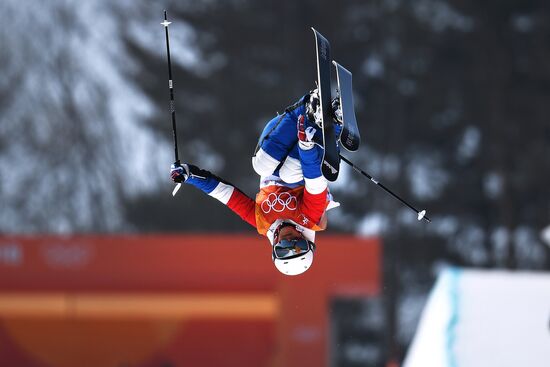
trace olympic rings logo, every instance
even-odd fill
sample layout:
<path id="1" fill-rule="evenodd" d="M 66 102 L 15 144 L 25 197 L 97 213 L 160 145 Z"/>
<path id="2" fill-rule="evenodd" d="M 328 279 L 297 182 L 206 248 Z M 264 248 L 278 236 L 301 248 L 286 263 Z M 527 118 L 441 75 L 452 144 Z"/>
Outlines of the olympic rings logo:
<path id="1" fill-rule="evenodd" d="M 282 212 L 286 209 L 293 211 L 297 209 L 297 201 L 296 197 L 291 195 L 287 192 L 283 192 L 278 195 L 275 193 L 270 193 L 266 199 L 262 202 L 260 206 L 263 212 L 266 214 L 270 213 L 272 210 L 278 213 Z"/>

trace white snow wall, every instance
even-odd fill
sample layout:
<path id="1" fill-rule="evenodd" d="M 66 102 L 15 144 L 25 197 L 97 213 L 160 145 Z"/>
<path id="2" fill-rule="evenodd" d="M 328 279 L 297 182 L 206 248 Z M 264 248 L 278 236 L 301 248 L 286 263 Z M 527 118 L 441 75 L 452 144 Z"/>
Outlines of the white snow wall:
<path id="1" fill-rule="evenodd" d="M 520 366 L 541 367 L 550 367 L 550 273 L 467 270 L 453 268 L 442 271 L 429 297 L 423 312 L 415 335 L 405 360 L 403 367 L 514 367 Z"/>

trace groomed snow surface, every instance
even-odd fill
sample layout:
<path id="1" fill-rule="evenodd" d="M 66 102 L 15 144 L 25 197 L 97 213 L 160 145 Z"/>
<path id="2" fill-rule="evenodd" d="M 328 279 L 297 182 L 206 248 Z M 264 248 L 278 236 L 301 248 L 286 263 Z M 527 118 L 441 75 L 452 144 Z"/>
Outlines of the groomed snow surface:
<path id="1" fill-rule="evenodd" d="M 520 366 L 539 367 L 550 367 L 550 273 L 494 271 L 471 270 L 451 268 L 441 272 L 427 302 L 414 338 L 403 365 L 405 367 L 514 367 Z"/>

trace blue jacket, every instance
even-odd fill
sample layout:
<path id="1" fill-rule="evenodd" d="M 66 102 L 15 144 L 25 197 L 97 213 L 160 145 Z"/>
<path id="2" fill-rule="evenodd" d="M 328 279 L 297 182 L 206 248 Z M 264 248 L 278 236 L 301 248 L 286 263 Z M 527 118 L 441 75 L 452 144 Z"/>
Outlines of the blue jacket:
<path id="1" fill-rule="evenodd" d="M 308 119 L 306 112 L 306 102 L 309 97 L 309 93 L 302 97 L 294 104 L 286 108 L 284 114 L 275 117 L 267 123 L 260 136 L 255 155 L 252 160 L 255 171 L 262 177 L 273 175 L 280 177 L 284 181 L 288 183 L 293 183 L 300 182 L 303 178 L 318 177 L 321 173 L 320 166 L 321 162 L 305 162 L 310 164 L 304 164 L 303 157 L 301 161 L 298 147 L 297 130 L 297 122 L 300 115 L 303 115 L 306 119 L 306 126 L 312 126 L 317 129 L 316 138 L 318 141 L 322 141 L 322 132 L 320 128 Z M 315 145 L 316 155 L 318 158 L 322 158 L 323 153 L 321 147 Z M 340 129 L 336 125 L 335 129 L 338 137 Z M 314 156 L 311 151 L 307 156 Z"/>

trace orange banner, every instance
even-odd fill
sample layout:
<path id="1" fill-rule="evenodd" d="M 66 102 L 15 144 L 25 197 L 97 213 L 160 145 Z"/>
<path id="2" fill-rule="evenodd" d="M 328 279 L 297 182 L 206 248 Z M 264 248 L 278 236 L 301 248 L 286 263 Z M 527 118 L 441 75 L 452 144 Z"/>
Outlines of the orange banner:
<path id="1" fill-rule="evenodd" d="M 292 367 L 327 365 L 329 299 L 340 296 L 353 297 L 374 296 L 380 294 L 380 245 L 378 240 L 325 234 L 318 236 L 316 254 L 312 268 L 302 275 L 291 277 L 280 274 L 272 264 L 270 244 L 260 235 L 215 235 L 185 235 L 45 236 L 36 237 L 16 236 L 0 236 L 0 318 L 4 321 L 0 333 L 0 361 L 21 367 L 117 366 L 128 365 L 140 367 L 189 365 L 208 366 L 262 365 Z"/>

